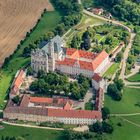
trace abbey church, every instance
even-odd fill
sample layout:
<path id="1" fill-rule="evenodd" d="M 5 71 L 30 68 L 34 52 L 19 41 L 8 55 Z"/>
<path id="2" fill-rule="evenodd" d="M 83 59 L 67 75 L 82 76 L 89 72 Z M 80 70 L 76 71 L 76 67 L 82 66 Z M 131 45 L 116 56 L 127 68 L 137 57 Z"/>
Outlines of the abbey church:
<path id="1" fill-rule="evenodd" d="M 97 73 L 99 74 L 105 71 L 106 68 L 109 63 L 109 56 L 104 50 L 99 53 L 88 52 L 88 51 L 83 50 L 79 50 L 72 48 L 65 48 L 64 50 L 64 44 L 63 40 L 60 36 L 56 36 L 48 42 L 45 46 L 40 49 L 37 49 L 32 52 L 31 57 L 31 66 L 35 72 L 38 72 L 40 70 L 44 70 L 45 72 L 54 71 L 56 70 L 66 74 L 73 75 L 77 75 L 81 74 L 87 77 L 88 77 L 92 78 L 95 73 Z"/>

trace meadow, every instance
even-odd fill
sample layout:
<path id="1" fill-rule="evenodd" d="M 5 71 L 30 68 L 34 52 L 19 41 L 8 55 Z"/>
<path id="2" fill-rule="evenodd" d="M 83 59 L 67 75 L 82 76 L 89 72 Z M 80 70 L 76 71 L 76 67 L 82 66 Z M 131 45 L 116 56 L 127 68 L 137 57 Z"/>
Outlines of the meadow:
<path id="1" fill-rule="evenodd" d="M 63 135 L 63 131 L 49 130 L 44 129 L 32 128 L 23 127 L 17 126 L 13 126 L 5 124 L 4 125 L 3 124 L 4 128 L 3 130 L 0 130 L 0 139 L 2 135 L 3 136 L 7 137 L 5 136 L 14 137 L 12 136 L 16 137 L 20 137 L 18 136 L 25 138 L 25 140 L 40 140 L 38 139 L 43 140 L 65 140 Z"/>
<path id="2" fill-rule="evenodd" d="M 140 107 L 137 105 L 140 101 L 140 94 L 139 89 L 129 88 L 125 87 L 123 92 L 122 95 L 123 96 L 121 101 L 114 101 L 111 97 L 106 94 L 105 97 L 105 106 L 109 108 L 112 114 L 127 114 L 136 113 L 140 113 Z"/>
<path id="3" fill-rule="evenodd" d="M 110 123 L 113 125 L 114 129 L 114 130 L 112 134 L 105 135 L 103 136 L 103 140 L 126 140 L 124 139 L 129 140 L 139 140 L 140 138 L 140 128 L 126 121 L 122 118 L 118 117 L 112 117 Z"/>

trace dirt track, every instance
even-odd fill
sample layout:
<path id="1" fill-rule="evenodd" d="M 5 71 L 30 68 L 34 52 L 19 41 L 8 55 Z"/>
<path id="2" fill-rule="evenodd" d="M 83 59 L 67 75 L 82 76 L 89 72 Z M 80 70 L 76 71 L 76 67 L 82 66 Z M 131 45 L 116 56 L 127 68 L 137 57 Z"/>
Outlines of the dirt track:
<path id="1" fill-rule="evenodd" d="M 0 0 L 0 64 L 5 60 L 3 59 L 13 53 L 20 41 L 21 40 L 25 37 L 27 31 L 29 31 L 36 23 L 37 19 L 38 19 L 45 8 L 49 11 L 52 11 L 53 9 L 52 5 L 50 4 L 49 0 Z"/>

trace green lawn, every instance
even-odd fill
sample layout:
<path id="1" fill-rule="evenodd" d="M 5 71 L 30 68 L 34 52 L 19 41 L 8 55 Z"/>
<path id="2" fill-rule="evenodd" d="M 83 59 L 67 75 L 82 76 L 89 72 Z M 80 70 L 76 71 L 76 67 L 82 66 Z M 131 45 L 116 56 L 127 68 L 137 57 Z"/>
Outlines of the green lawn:
<path id="1" fill-rule="evenodd" d="M 135 115 L 133 116 L 126 116 L 122 118 L 124 118 L 137 124 L 140 125 L 140 115 Z"/>
<path id="2" fill-rule="evenodd" d="M 129 84 L 126 86 L 136 86 L 137 87 L 138 86 L 139 88 L 140 84 Z"/>
<path id="3" fill-rule="evenodd" d="M 102 20 L 98 18 L 97 18 L 84 14 L 82 19 L 81 23 L 74 27 L 74 28 L 78 30 L 85 29 L 89 26 L 101 25 L 107 22 L 103 20 Z"/>
<path id="4" fill-rule="evenodd" d="M 34 31 L 31 35 L 29 39 L 29 42 L 32 41 L 34 41 L 40 37 L 40 36 L 45 34 L 49 31 L 55 28 L 57 25 L 61 20 L 61 13 L 60 13 L 57 11 L 52 11 L 54 12 L 49 12 L 45 13 L 41 20 L 41 22 L 37 25 L 35 30 Z M 27 44 L 28 42 L 28 41 L 26 42 Z"/>
<path id="5" fill-rule="evenodd" d="M 114 75 L 117 70 L 119 66 L 119 63 L 115 63 L 113 64 L 112 64 L 110 68 L 103 74 L 103 77 L 105 77 L 109 79 Z"/>
<path id="6" fill-rule="evenodd" d="M 12 126 L 4 124 L 5 129 L 1 130 L 0 131 L 0 136 L 8 136 L 12 137 L 13 136 L 17 137 L 20 136 L 25 138 L 25 140 L 65 140 L 63 136 L 63 131 L 47 130 L 44 129 L 30 128 L 16 126 Z"/>
<path id="7" fill-rule="evenodd" d="M 127 80 L 131 82 L 140 82 L 140 73 L 138 73 L 128 78 Z"/>
<path id="8" fill-rule="evenodd" d="M 83 15 L 82 19 L 80 23 L 74 27 L 72 29 L 66 36 L 64 39 L 65 39 L 67 43 L 67 47 L 69 47 L 72 39 L 76 32 L 77 34 L 78 32 L 78 36 L 80 34 L 82 37 L 82 34 L 87 28 L 88 27 L 90 26 L 101 25 L 107 22 L 105 22 L 105 21 L 98 18 L 92 17 L 88 15 L 83 14 Z"/>
<path id="9" fill-rule="evenodd" d="M 140 107 L 139 107 L 136 105 L 139 101 L 140 103 L 140 89 L 126 88 L 125 86 L 123 93 L 123 97 L 121 101 L 115 101 L 111 99 L 112 98 L 107 95 L 105 95 L 105 106 L 109 108 L 112 114 L 113 113 L 118 114 L 125 113 L 123 114 L 127 113 L 125 114 L 134 113 L 140 113 Z"/>
<path id="10" fill-rule="evenodd" d="M 103 136 L 103 140 L 140 140 L 140 128 L 134 125 L 129 123 L 118 117 L 114 117 L 112 118 L 111 119 L 111 123 L 112 123 L 114 128 L 114 132 L 110 135 L 107 135 Z M 116 124 L 121 123 L 122 125 L 123 126 L 119 126 Z"/>
<path id="11" fill-rule="evenodd" d="M 29 44 L 35 41 L 40 38 L 41 35 L 43 35 L 49 31 L 54 29 L 60 21 L 61 19 L 61 14 L 57 11 L 52 11 L 54 12 L 49 12 L 45 13 L 41 20 L 40 21 L 36 28 L 29 37 L 27 37 L 23 44 L 20 48 L 14 55 L 7 67 L 4 69 L 0 70 L 0 108 L 3 108 L 4 100 L 9 87 L 12 80 L 18 69 L 22 68 L 24 66 L 30 62 L 30 58 L 25 58 L 21 56 L 24 48 L 28 46 L 29 46 Z"/>
<path id="12" fill-rule="evenodd" d="M 85 110 L 93 110 L 93 106 L 94 107 L 92 102 L 87 102 L 85 105 Z"/>

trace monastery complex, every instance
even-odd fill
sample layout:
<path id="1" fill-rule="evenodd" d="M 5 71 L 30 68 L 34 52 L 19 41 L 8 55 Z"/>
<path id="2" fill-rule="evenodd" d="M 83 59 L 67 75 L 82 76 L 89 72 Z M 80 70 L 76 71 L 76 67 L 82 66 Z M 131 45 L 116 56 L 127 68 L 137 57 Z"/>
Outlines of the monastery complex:
<path id="1" fill-rule="evenodd" d="M 92 86 L 96 93 L 95 110 L 90 111 L 86 110 L 73 110 L 73 100 L 68 98 L 56 97 L 51 98 L 39 97 L 33 97 L 29 95 L 23 94 L 20 93 L 20 88 L 26 76 L 26 72 L 23 70 L 18 71 L 14 81 L 11 86 L 10 95 L 9 93 L 10 98 L 8 103 L 4 111 L 4 118 L 10 120 L 21 120 L 25 121 L 46 122 L 48 121 L 53 122 L 61 122 L 67 124 L 92 124 L 97 121 L 102 121 L 102 117 L 101 110 L 103 106 L 104 97 L 104 93 L 107 87 L 106 81 L 100 75 L 100 73 L 104 72 L 107 66 L 110 62 L 109 60 L 109 56 L 104 50 L 100 53 L 96 53 L 88 52 L 84 50 L 79 50 L 72 48 L 64 48 L 64 43 L 61 37 L 57 36 L 48 42 L 42 47 L 31 52 L 31 66 L 36 74 L 39 70 L 44 70 L 47 74 L 50 70 L 52 72 L 54 71 L 66 74 L 71 76 L 75 76 L 81 74 L 87 77 L 92 79 Z M 15 105 L 12 100 L 17 95 L 21 96 L 21 102 L 17 105 Z"/>

